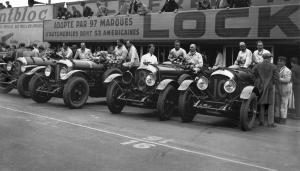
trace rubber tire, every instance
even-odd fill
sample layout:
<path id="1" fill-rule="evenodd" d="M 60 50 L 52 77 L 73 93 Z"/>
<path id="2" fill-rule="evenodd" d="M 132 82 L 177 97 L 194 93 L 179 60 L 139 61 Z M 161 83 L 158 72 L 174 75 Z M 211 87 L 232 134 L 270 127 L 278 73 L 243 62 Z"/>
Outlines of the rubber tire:
<path id="1" fill-rule="evenodd" d="M 29 87 L 30 95 L 33 100 L 38 103 L 47 103 L 52 97 L 48 95 L 45 95 L 41 96 L 40 94 L 36 93 L 36 89 L 37 89 L 41 82 L 39 81 L 42 79 L 42 75 L 38 74 L 35 74 L 32 78 L 29 83 Z"/>
<path id="2" fill-rule="evenodd" d="M 122 71 L 120 69 L 116 68 L 112 68 L 107 70 L 103 73 L 102 79 L 103 77 L 103 80 L 104 82 L 106 78 L 113 74 L 120 73 L 121 75 Z"/>
<path id="3" fill-rule="evenodd" d="M 71 109 L 78 109 L 83 107 L 86 103 L 90 92 L 88 83 L 85 78 L 76 76 L 71 78 L 70 78 L 67 82 L 64 87 L 63 94 L 63 98 L 65 105 L 69 107 Z M 79 83 L 82 83 L 86 90 L 86 92 L 83 96 L 82 100 L 78 103 L 76 103 L 72 102 L 71 97 L 71 93 L 74 86 L 75 85 Z"/>
<path id="4" fill-rule="evenodd" d="M 0 86 L 0 93 L 2 94 L 6 94 L 13 90 L 13 86 L 8 85 L 10 86 L 4 87 Z M 0 77 L 2 77 L 2 74 L 0 74 Z"/>
<path id="5" fill-rule="evenodd" d="M 113 94 L 119 86 L 117 83 L 117 82 L 114 81 L 112 82 L 108 85 L 106 94 L 107 100 L 107 104 L 108 108 L 112 114 L 120 114 L 122 111 L 125 105 L 125 104 L 121 102 L 121 103 L 116 105 L 116 100 L 114 96 L 113 98 Z"/>
<path id="6" fill-rule="evenodd" d="M 187 106 L 187 103 L 185 102 L 189 102 L 192 100 L 188 97 L 192 94 L 191 93 L 188 89 L 187 91 L 180 92 L 179 98 L 178 101 L 178 108 L 181 119 L 181 121 L 185 123 L 192 122 L 194 118 L 196 115 L 196 113 L 194 109 L 193 111 L 193 107 Z M 191 108 L 191 111 L 188 111 L 188 108 Z"/>
<path id="7" fill-rule="evenodd" d="M 24 98 L 29 98 L 30 96 L 29 85 L 30 79 L 31 81 L 32 76 L 27 75 L 24 73 L 20 75 L 17 82 L 17 89 L 20 95 Z M 27 88 L 26 90 L 26 85 L 24 84 L 27 84 Z"/>
<path id="8" fill-rule="evenodd" d="M 170 119 L 174 113 L 175 112 L 174 107 L 175 109 L 175 104 L 173 109 L 174 110 L 170 112 L 173 112 L 168 115 L 165 114 L 171 111 L 165 111 L 167 110 L 165 104 L 166 99 L 170 92 L 171 93 L 178 93 L 175 91 L 177 91 L 175 87 L 172 85 L 168 85 L 165 89 L 165 90 L 160 93 L 158 98 L 157 105 L 158 116 L 160 121 L 165 121 Z M 175 102 L 176 104 L 178 101 L 176 97 Z"/>
<path id="9" fill-rule="evenodd" d="M 256 118 L 257 112 L 257 97 L 255 93 L 252 93 L 249 99 L 245 100 L 243 100 L 240 110 L 240 126 L 243 131 L 250 131 L 252 128 Z M 250 106 L 251 101 L 252 101 L 255 100 L 256 106 L 256 111 L 252 118 L 250 122 L 248 120 L 248 114 Z"/>
<path id="10" fill-rule="evenodd" d="M 178 79 L 178 81 L 177 81 L 180 86 L 182 82 L 189 79 L 193 79 L 192 78 L 189 74 L 185 74 L 181 75 Z"/>

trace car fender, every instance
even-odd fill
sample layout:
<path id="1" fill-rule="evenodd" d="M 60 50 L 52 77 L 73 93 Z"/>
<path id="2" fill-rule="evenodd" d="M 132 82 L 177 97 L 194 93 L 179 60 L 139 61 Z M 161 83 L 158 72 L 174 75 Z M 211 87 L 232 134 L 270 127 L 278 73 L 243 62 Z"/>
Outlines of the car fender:
<path id="1" fill-rule="evenodd" d="M 179 91 L 183 91 L 187 90 L 194 81 L 195 80 L 184 80 L 181 84 L 178 89 Z"/>
<path id="2" fill-rule="evenodd" d="M 122 74 L 116 73 L 117 74 L 112 74 L 107 77 L 104 81 L 105 84 L 107 84 L 111 82 L 117 78 L 122 76 Z"/>
<path id="3" fill-rule="evenodd" d="M 27 72 L 26 75 L 32 75 L 45 69 L 47 67 L 45 66 L 40 66 L 36 67 Z"/>
<path id="4" fill-rule="evenodd" d="M 83 74 L 84 76 L 88 76 L 87 75 L 84 71 L 80 70 L 73 70 L 69 72 L 65 75 L 65 76 L 60 79 L 62 80 L 66 80 L 70 78 L 72 76 L 76 74 Z"/>
<path id="5" fill-rule="evenodd" d="M 172 79 L 166 79 L 162 81 L 161 81 L 157 87 L 156 89 L 159 90 L 163 90 L 170 84 L 175 84 L 177 87 L 178 85 L 177 81 L 176 81 Z"/>
<path id="6" fill-rule="evenodd" d="M 245 100 L 249 99 L 252 93 L 253 92 L 257 94 L 258 96 L 258 89 L 257 91 L 256 87 L 252 86 L 246 86 L 242 91 L 240 95 L 240 98 Z"/>

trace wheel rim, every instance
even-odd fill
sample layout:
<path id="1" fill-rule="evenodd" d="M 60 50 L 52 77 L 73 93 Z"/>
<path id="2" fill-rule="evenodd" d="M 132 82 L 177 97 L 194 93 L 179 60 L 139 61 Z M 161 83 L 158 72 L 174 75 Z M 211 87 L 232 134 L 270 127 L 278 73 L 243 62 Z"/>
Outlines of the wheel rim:
<path id="1" fill-rule="evenodd" d="M 47 98 L 47 95 L 45 93 L 41 93 L 37 91 L 36 90 L 40 88 L 46 87 L 45 83 L 43 82 L 41 78 L 37 79 L 37 80 L 34 87 L 34 96 L 37 96 L 41 98 Z"/>
<path id="2" fill-rule="evenodd" d="M 256 98 L 252 99 L 249 105 L 247 113 L 248 125 L 250 129 L 253 125 L 257 114 L 257 103 L 255 99 Z"/>
<path id="3" fill-rule="evenodd" d="M 71 91 L 71 98 L 72 102 L 76 103 L 80 103 L 83 100 L 84 96 L 85 95 L 87 90 L 86 89 L 83 83 L 79 83 L 75 85 L 74 86 Z"/>

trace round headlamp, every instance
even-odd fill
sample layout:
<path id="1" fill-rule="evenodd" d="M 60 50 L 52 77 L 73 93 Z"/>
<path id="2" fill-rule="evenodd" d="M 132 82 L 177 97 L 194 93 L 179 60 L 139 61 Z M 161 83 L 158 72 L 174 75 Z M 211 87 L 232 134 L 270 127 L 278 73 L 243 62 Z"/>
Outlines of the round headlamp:
<path id="1" fill-rule="evenodd" d="M 151 87 L 154 86 L 156 81 L 154 75 L 153 74 L 149 74 L 146 78 L 145 81 L 147 86 Z"/>
<path id="2" fill-rule="evenodd" d="M 233 93 L 236 89 L 236 82 L 233 80 L 229 80 L 225 82 L 224 85 L 224 90 L 228 93 Z"/>
<path id="3" fill-rule="evenodd" d="M 12 69 L 12 63 L 10 62 L 6 64 L 8 65 L 6 67 L 7 71 L 11 71 Z"/>
<path id="4" fill-rule="evenodd" d="M 60 71 L 60 78 L 62 78 L 66 76 L 68 72 L 67 68 L 62 68 Z"/>
<path id="5" fill-rule="evenodd" d="M 45 69 L 45 76 L 48 77 L 51 75 L 52 69 L 50 65 L 48 65 Z"/>
<path id="6" fill-rule="evenodd" d="M 208 87 L 208 79 L 206 77 L 202 76 L 202 78 L 201 76 L 197 82 L 197 86 L 199 90 L 206 90 Z"/>
<path id="7" fill-rule="evenodd" d="M 25 72 L 26 70 L 26 68 L 23 64 L 21 67 L 21 72 Z"/>

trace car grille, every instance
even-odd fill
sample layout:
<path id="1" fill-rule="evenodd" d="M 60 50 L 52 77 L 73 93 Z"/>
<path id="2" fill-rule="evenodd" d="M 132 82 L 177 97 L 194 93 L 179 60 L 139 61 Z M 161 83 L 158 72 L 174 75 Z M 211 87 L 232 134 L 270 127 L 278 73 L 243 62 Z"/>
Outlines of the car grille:
<path id="1" fill-rule="evenodd" d="M 137 70 L 135 73 L 135 85 L 137 86 L 138 90 L 143 91 L 147 91 L 148 87 L 146 84 L 145 80 L 146 80 L 147 75 L 151 74 L 150 73 L 150 71 L 144 70 Z"/>
<path id="2" fill-rule="evenodd" d="M 221 75 L 214 75 L 210 77 L 209 81 L 209 85 L 208 89 L 209 93 L 213 100 L 218 101 L 225 101 L 228 97 L 228 93 L 225 92 L 224 88 L 224 84 L 229 78 L 225 76 Z"/>
<path id="3" fill-rule="evenodd" d="M 17 76 L 21 75 L 22 71 L 21 73 L 21 63 L 17 61 L 17 63 L 16 61 L 12 68 L 11 72 L 14 77 L 19 77 Z"/>

